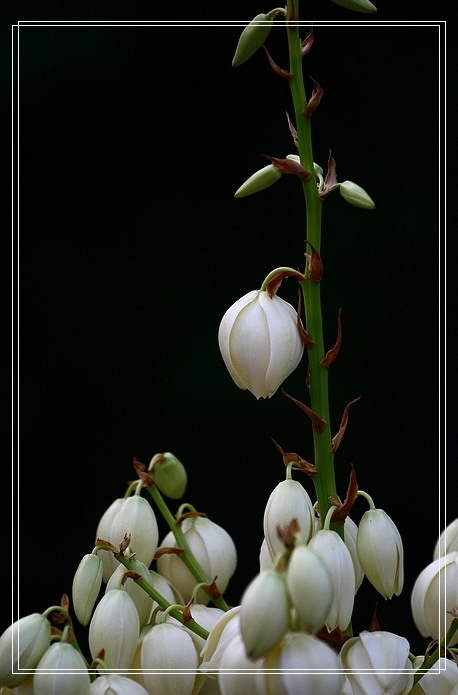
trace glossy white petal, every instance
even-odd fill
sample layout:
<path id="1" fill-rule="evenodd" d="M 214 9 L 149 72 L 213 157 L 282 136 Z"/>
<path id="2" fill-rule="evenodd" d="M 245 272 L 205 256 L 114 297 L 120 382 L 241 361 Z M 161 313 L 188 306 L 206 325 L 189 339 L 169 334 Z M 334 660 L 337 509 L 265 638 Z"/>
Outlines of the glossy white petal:
<path id="1" fill-rule="evenodd" d="M 247 586 L 242 596 L 240 614 L 240 629 L 248 657 L 255 660 L 263 656 L 280 641 L 287 630 L 289 625 L 290 612 L 289 601 L 284 577 L 274 569 L 259 573 Z"/>
<path id="2" fill-rule="evenodd" d="M 135 553 L 135 558 L 149 567 L 154 557 L 158 542 L 158 526 L 154 511 L 150 503 L 144 498 L 139 495 L 134 495 L 124 499 L 112 521 L 109 540 L 117 548 L 126 534 L 131 537 L 129 545 L 131 551 Z"/>
<path id="3" fill-rule="evenodd" d="M 434 549 L 433 558 L 436 559 L 440 556 L 454 551 L 458 551 L 458 518 L 453 521 L 443 530 L 438 539 Z"/>
<path id="4" fill-rule="evenodd" d="M 193 640 L 187 631 L 183 629 L 179 625 L 169 622 L 165 622 L 154 626 L 144 637 L 142 642 L 140 659 L 143 672 L 142 676 L 145 686 L 149 693 L 160 693 L 160 695 L 191 695 L 194 690 L 199 659 Z M 148 673 L 148 670 L 156 670 L 157 672 Z M 188 672 L 179 672 L 185 668 Z"/>
<path id="5" fill-rule="evenodd" d="M 113 673 L 99 676 L 96 680 L 91 683 L 90 690 L 90 695 L 148 695 L 148 691 L 139 683 L 125 676 Z"/>
<path id="6" fill-rule="evenodd" d="M 389 599 L 395 594 L 399 595 L 402 591 L 404 580 L 404 556 L 402 540 L 398 530 L 391 518 L 381 509 L 369 509 L 363 515 L 359 523 L 356 544 L 358 556 L 362 569 L 370 582 L 384 598 Z"/>
<path id="7" fill-rule="evenodd" d="M 289 561 L 286 572 L 286 582 L 291 601 L 296 610 L 302 630 L 312 633 L 316 633 L 323 627 L 333 602 L 334 591 L 331 576 L 325 564 L 318 554 L 309 547 L 304 545 L 299 545 L 294 548 Z"/>
<path id="8" fill-rule="evenodd" d="M 132 599 L 125 589 L 112 589 L 103 596 L 97 605 L 90 623 L 88 637 L 90 652 L 94 659 L 103 648 L 105 653 L 104 661 L 108 669 L 129 669 L 132 661 L 138 639 L 139 639 L 140 625 L 137 609 Z"/>

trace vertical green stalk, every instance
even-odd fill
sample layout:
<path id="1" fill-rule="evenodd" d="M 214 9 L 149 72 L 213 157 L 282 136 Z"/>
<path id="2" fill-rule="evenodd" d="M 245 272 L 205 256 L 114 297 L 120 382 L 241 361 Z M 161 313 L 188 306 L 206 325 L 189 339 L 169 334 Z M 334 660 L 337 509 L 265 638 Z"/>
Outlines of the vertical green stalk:
<path id="1" fill-rule="evenodd" d="M 313 461 L 319 474 L 313 478 L 321 518 L 323 523 L 330 506 L 329 497 L 337 497 L 334 469 L 334 456 L 332 452 L 328 389 L 328 369 L 320 364 L 325 355 L 323 335 L 320 283 L 310 280 L 310 270 L 306 262 L 305 276 L 306 280 L 301 283 L 304 300 L 307 332 L 314 345 L 308 352 L 311 409 L 327 423 L 322 433 L 313 430 L 315 460 Z M 300 161 L 303 168 L 312 173 L 311 179 L 302 182 L 306 207 L 306 240 L 320 254 L 322 202 L 317 192 L 317 182 L 314 170 L 311 130 L 311 116 L 304 113 L 308 103 L 305 90 L 302 67 L 301 42 L 297 18 L 298 14 L 299 0 L 287 0 L 287 29 L 291 78 L 289 82 L 293 102 Z M 311 248 L 308 244 L 306 251 L 310 252 Z"/>

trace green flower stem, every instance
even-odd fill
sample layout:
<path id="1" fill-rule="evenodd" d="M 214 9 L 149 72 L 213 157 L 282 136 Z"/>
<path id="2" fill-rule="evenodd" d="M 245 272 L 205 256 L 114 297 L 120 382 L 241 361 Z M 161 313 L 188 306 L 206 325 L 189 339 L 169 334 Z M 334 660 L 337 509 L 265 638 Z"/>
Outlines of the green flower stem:
<path id="1" fill-rule="evenodd" d="M 211 585 L 212 581 L 207 576 L 195 558 L 186 540 L 185 536 L 175 518 L 170 511 L 156 485 L 146 488 L 156 504 L 174 536 L 178 545 L 183 551 L 179 556 L 198 582 L 206 586 Z M 230 606 L 225 601 L 223 597 L 213 598 L 209 592 L 207 592 L 211 597 L 214 604 L 225 611 L 229 610 Z"/>
<path id="2" fill-rule="evenodd" d="M 307 332 L 314 345 L 308 352 L 311 408 L 327 424 L 322 432 L 313 431 L 315 459 L 314 464 L 319 474 L 313 478 L 321 518 L 323 522 L 331 505 L 329 497 L 337 497 L 334 468 L 329 410 L 328 381 L 328 369 L 320 364 L 325 355 L 322 320 L 320 284 L 309 279 L 310 269 L 306 263 L 305 275 L 306 280 L 301 283 L 304 298 Z M 289 82 L 293 103 L 301 166 L 312 174 L 311 178 L 302 182 L 306 205 L 306 220 L 307 240 L 319 255 L 321 244 L 321 226 L 322 202 L 317 191 L 317 182 L 314 170 L 311 130 L 311 117 L 304 114 L 308 102 L 305 91 L 302 67 L 301 42 L 297 20 L 299 0 L 287 0 L 287 28 L 291 77 Z M 343 524 L 331 524 L 331 528 L 343 535 Z"/>
<path id="3" fill-rule="evenodd" d="M 452 638 L 458 628 L 458 617 L 452 621 L 452 622 L 444 638 L 439 643 L 434 651 L 424 662 L 414 675 L 414 683 L 417 683 L 428 670 L 433 667 L 441 655 L 443 649 Z"/>

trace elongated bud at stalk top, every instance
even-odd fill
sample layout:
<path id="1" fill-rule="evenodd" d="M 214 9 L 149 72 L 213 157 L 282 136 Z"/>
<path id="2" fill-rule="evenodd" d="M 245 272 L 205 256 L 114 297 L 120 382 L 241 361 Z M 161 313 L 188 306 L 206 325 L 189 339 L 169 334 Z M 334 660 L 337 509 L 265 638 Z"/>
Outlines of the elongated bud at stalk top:
<path id="1" fill-rule="evenodd" d="M 281 172 L 273 164 L 269 164 L 253 174 L 238 188 L 234 195 L 235 198 L 242 198 L 258 192 L 267 188 L 276 182 L 281 176 Z"/>
<path id="2" fill-rule="evenodd" d="M 339 185 L 339 189 L 342 196 L 347 202 L 354 206 L 365 209 L 374 209 L 375 205 L 373 201 L 363 188 L 362 188 L 353 182 L 347 180 L 340 184 Z"/>
<path id="3" fill-rule="evenodd" d="M 152 460 L 150 464 L 150 470 L 152 471 L 154 480 L 158 488 L 163 494 L 172 499 L 178 499 L 182 497 L 186 489 L 187 481 L 187 474 L 184 466 L 170 451 L 165 453 L 156 455 Z"/>
<path id="4" fill-rule="evenodd" d="M 240 626 L 242 637 L 245 645 L 247 656 L 252 659 L 257 659 L 267 654 L 283 637 L 289 627 L 289 602 L 284 577 L 274 569 L 261 572 L 252 580 L 246 588 L 241 599 Z"/>
<path id="5" fill-rule="evenodd" d="M 254 17 L 251 21 L 243 30 L 239 38 L 235 53 L 232 62 L 232 67 L 237 67 L 245 62 L 261 47 L 266 40 L 272 28 L 272 18 L 262 12 Z"/>
<path id="6" fill-rule="evenodd" d="M 73 608 L 77 618 L 81 625 L 85 626 L 89 623 L 92 612 L 102 584 L 103 568 L 103 564 L 101 559 L 98 554 L 94 553 L 84 555 L 77 569 L 73 579 L 72 588 L 72 596 Z"/>
<path id="7" fill-rule="evenodd" d="M 358 12 L 365 13 L 372 13 L 377 12 L 377 8 L 368 0 L 333 0 L 334 3 L 347 9 Z"/>
<path id="8" fill-rule="evenodd" d="M 334 591 L 330 574 L 326 566 L 318 554 L 305 545 L 297 545 L 292 552 L 286 571 L 286 582 L 289 595 L 298 617 L 301 629 L 312 634 L 317 633 L 324 625 L 333 601 Z"/>
<path id="9" fill-rule="evenodd" d="M 38 613 L 32 613 L 12 623 L 3 633 L 0 637 L 0 687 L 5 686 L 15 688 L 29 678 L 29 673 L 12 673 L 14 671 L 34 669 L 43 655 L 49 647 L 51 634 L 51 625 L 46 616 Z"/>
<path id="10" fill-rule="evenodd" d="M 68 642 L 56 642 L 50 646 L 40 660 L 33 678 L 33 695 L 76 695 L 90 695 L 90 677 L 81 653 Z"/>

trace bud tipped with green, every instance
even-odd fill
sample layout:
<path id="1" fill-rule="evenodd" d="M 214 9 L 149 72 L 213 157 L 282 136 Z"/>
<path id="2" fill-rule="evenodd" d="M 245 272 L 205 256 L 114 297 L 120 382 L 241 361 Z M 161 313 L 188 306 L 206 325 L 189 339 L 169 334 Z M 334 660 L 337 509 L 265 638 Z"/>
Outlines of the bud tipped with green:
<path id="1" fill-rule="evenodd" d="M 151 461 L 149 468 L 152 472 L 156 485 L 163 494 L 172 499 L 178 499 L 182 497 L 186 489 L 187 481 L 187 473 L 182 463 L 170 452 L 166 452 L 162 454 L 156 454 Z"/>
<path id="2" fill-rule="evenodd" d="M 84 626 L 88 625 L 89 621 L 102 584 L 103 568 L 103 564 L 101 559 L 96 553 L 91 553 L 85 555 L 82 559 L 73 578 L 72 589 L 73 609 L 80 624 Z"/>
<path id="3" fill-rule="evenodd" d="M 374 209 L 375 205 L 373 201 L 363 188 L 362 188 L 353 182 L 347 180 L 340 184 L 339 185 L 340 192 L 343 198 L 350 204 L 363 209 Z"/>
<path id="4" fill-rule="evenodd" d="M 273 20 L 272 13 L 267 14 L 261 13 L 255 16 L 247 26 L 243 30 L 239 38 L 235 53 L 232 62 L 232 66 L 236 67 L 247 61 L 263 44 L 267 38 L 272 27 Z"/>
<path id="5" fill-rule="evenodd" d="M 258 192 L 267 188 L 275 183 L 281 176 L 281 172 L 273 164 L 269 164 L 256 172 L 245 181 L 237 190 L 234 195 L 235 198 L 242 198 Z"/>
<path id="6" fill-rule="evenodd" d="M 334 3 L 347 9 L 358 12 L 365 13 L 372 13 L 377 12 L 377 8 L 368 0 L 333 0 Z"/>

